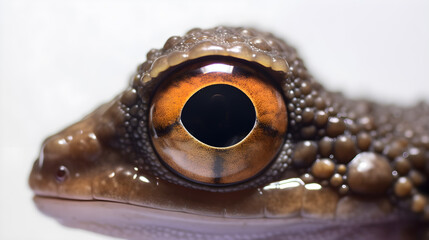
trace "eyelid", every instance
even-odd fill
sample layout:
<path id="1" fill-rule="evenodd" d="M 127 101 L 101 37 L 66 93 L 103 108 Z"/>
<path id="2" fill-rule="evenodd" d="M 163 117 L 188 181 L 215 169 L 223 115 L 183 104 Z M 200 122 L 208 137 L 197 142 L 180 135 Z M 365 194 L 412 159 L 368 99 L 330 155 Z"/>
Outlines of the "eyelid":
<path id="1" fill-rule="evenodd" d="M 165 45 L 169 48 L 150 51 L 147 56 L 147 61 L 138 67 L 138 71 L 133 80 L 133 86 L 150 85 L 155 85 L 156 79 L 160 74 L 173 68 L 181 64 L 197 59 L 216 56 L 225 57 L 230 57 L 248 62 L 254 62 L 262 66 L 275 72 L 281 72 L 284 74 L 289 71 L 289 62 L 293 62 L 296 57 L 296 53 L 295 49 L 286 46 L 280 41 L 272 37 L 264 36 L 243 38 L 243 36 L 236 38 L 228 37 L 228 34 L 223 34 L 226 38 L 220 41 L 217 32 L 227 31 L 228 29 L 220 27 L 211 32 L 205 31 L 206 32 L 193 31 L 191 35 L 170 38 Z M 258 42 L 263 42 L 271 45 L 269 48 L 263 47 L 264 44 L 258 44 Z M 231 31 L 231 35 L 238 34 Z M 150 88 L 148 92 L 154 88 Z M 236 40 L 241 38 L 241 41 Z"/>

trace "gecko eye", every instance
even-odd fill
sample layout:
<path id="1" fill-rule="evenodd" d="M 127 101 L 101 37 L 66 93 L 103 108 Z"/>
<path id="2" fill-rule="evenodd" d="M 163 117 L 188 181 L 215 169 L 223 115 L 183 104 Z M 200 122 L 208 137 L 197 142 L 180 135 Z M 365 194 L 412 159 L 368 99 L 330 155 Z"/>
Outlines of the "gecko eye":
<path id="1" fill-rule="evenodd" d="M 226 59 L 222 61 L 198 61 L 166 74 L 161 84 L 155 93 L 151 103 L 149 117 L 149 127 L 153 145 L 164 164 L 175 173 L 191 181 L 207 185 L 224 186 L 245 181 L 253 177 L 265 169 L 278 153 L 283 142 L 287 127 L 287 116 L 285 104 L 282 95 L 273 84 L 269 74 L 263 71 L 260 66 L 246 64 Z"/>

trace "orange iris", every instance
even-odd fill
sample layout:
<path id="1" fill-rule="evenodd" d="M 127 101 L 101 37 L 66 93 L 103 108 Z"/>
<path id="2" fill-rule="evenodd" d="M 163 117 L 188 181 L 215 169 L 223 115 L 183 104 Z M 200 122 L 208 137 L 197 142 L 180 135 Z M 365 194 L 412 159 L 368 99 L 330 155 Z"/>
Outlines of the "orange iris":
<path id="1" fill-rule="evenodd" d="M 226 59 L 222 61 L 197 61 L 189 66 L 167 75 L 153 97 L 150 111 L 149 126 L 152 142 L 159 156 L 170 169 L 189 180 L 200 183 L 220 186 L 242 182 L 252 178 L 266 168 L 277 154 L 283 142 L 287 127 L 287 114 L 285 105 L 282 95 L 273 84 L 268 75 L 254 69 L 258 66 L 251 67 L 239 62 Z"/>

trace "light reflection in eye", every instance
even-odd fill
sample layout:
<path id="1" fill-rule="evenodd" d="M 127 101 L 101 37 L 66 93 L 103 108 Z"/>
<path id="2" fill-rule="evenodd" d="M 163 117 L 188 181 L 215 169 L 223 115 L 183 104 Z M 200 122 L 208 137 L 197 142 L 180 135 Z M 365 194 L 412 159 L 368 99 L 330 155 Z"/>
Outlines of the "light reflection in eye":
<path id="1" fill-rule="evenodd" d="M 277 189 L 284 189 L 298 187 L 304 185 L 304 182 L 299 178 L 289 178 L 291 179 L 287 179 L 276 182 L 274 182 L 268 185 L 263 188 L 264 190 Z"/>
<path id="2" fill-rule="evenodd" d="M 215 72 L 232 73 L 234 68 L 235 67 L 231 65 L 221 64 L 223 63 L 218 63 L 216 64 L 212 64 L 202 67 L 201 70 L 203 74 Z"/>

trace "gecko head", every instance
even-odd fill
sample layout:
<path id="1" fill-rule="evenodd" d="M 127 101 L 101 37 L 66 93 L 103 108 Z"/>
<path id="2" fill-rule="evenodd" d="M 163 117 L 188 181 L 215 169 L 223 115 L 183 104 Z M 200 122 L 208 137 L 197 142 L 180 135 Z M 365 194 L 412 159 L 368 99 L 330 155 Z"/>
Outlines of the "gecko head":
<path id="1" fill-rule="evenodd" d="M 427 208 L 426 192 L 421 189 L 426 183 L 429 142 L 427 121 L 418 122 L 417 127 L 407 118 L 401 118 L 398 114 L 402 109 L 381 106 L 367 101 L 348 100 L 340 94 L 328 92 L 310 75 L 294 49 L 271 34 L 245 28 L 218 27 L 211 29 L 193 29 L 182 37 L 174 36 L 167 41 L 162 49 L 149 51 L 147 61 L 140 65 L 129 87 L 107 104 L 102 106 L 81 121 L 46 140 L 30 176 L 30 185 L 37 195 L 71 199 L 109 201 L 162 210 L 164 215 L 173 212 L 185 212 L 192 219 L 199 219 L 203 215 L 218 218 L 291 219 L 303 229 L 310 229 L 307 221 L 316 220 L 333 228 L 347 224 L 355 229 L 379 223 L 385 227 L 392 222 L 405 226 L 404 221 L 424 215 Z M 408 110 L 408 114 L 427 120 L 429 108 L 425 106 L 426 111 Z M 115 216 L 129 219 L 128 210 L 119 209 Z M 49 205 L 39 203 L 46 210 Z M 416 128 L 411 136 L 409 130 Z"/>

